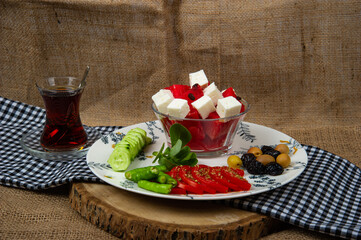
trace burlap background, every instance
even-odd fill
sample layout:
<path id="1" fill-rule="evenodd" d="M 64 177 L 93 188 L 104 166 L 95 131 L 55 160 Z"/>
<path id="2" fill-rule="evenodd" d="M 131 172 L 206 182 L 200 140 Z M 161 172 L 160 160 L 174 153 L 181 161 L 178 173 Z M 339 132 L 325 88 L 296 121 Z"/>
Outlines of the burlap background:
<path id="1" fill-rule="evenodd" d="M 361 99 L 361 1 L 347 0 L 323 0 L 319 1 L 285 0 L 256 1 L 252 0 L 153 1 L 139 0 L 135 1 L 83 0 L 32 1 L 0 0 L 0 96 L 36 105 L 44 106 L 34 84 L 36 79 L 46 75 L 82 75 L 86 65 L 91 66 L 88 83 L 81 102 L 83 123 L 90 125 L 128 125 L 156 119 L 150 108 L 151 96 L 159 89 L 172 84 L 188 84 L 188 73 L 204 69 L 210 81 L 214 81 L 221 89 L 231 86 L 253 105 L 246 121 L 268 126 L 289 134 L 302 143 L 317 146 L 346 158 L 360 167 Z M 109 239 L 113 237 L 84 220 L 69 207 L 67 196 L 67 186 L 39 193 L 0 187 L 0 238 L 11 239 Z M 266 239 L 322 239 L 326 236 L 295 228 L 270 236 Z"/>

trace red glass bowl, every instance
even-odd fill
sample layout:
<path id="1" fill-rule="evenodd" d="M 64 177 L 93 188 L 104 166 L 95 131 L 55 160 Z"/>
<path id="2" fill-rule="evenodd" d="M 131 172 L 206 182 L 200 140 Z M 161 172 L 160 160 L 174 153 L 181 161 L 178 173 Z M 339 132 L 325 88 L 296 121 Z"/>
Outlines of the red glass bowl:
<path id="1" fill-rule="evenodd" d="M 151 107 L 157 117 L 161 123 L 166 136 L 168 145 L 171 146 L 169 131 L 170 127 L 175 123 L 181 124 L 188 129 L 192 136 L 191 140 L 187 145 L 191 148 L 192 152 L 196 153 L 198 157 L 214 157 L 222 155 L 228 152 L 231 147 L 240 122 L 243 121 L 246 115 L 250 109 L 250 105 L 244 100 L 241 101 L 245 108 L 243 112 L 236 115 L 224 118 L 210 119 L 201 119 L 179 118 L 173 117 L 158 111 L 153 103 Z"/>

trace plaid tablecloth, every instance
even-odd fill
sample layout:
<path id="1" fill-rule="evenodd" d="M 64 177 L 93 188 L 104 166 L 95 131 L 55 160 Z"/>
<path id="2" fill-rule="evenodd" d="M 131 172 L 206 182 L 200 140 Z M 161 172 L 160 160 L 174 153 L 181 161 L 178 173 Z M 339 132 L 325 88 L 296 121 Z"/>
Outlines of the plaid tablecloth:
<path id="1" fill-rule="evenodd" d="M 233 207 L 257 212 L 303 228 L 320 232 L 334 236 L 352 239 L 361 239 L 361 170 L 349 161 L 329 152 L 313 146 L 302 145 L 308 154 L 308 164 L 304 172 L 295 180 L 279 188 L 260 194 L 243 198 L 217 201 Z M 32 156 L 22 149 L 19 143 L 21 136 L 32 129 L 42 127 L 45 119 L 45 111 L 40 108 L 0 97 L 0 183 L 5 186 L 24 188 L 34 190 L 49 188 L 76 181 L 101 182 L 98 178 L 93 174 L 86 164 L 85 157 L 79 158 L 72 161 L 52 161 L 42 160 Z M 112 126 L 94 128 L 104 135 L 120 127 Z"/>

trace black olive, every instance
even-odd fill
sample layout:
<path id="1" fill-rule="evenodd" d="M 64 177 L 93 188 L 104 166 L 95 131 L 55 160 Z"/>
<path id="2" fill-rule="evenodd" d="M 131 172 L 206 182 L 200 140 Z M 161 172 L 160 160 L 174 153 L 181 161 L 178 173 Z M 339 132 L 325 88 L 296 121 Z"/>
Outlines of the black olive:
<path id="1" fill-rule="evenodd" d="M 275 162 L 270 162 L 272 163 L 268 163 L 265 167 L 265 173 L 273 176 L 281 175 L 282 174 L 284 170 L 282 166 L 279 164 Z"/>
<path id="2" fill-rule="evenodd" d="M 244 167 L 247 168 L 248 164 L 252 161 L 255 160 L 256 162 L 256 158 L 254 154 L 250 153 L 245 153 L 247 154 L 243 154 L 241 157 L 242 162 Z"/>
<path id="3" fill-rule="evenodd" d="M 267 154 L 270 155 L 276 159 L 278 156 L 279 155 L 282 153 L 269 146 L 262 146 L 261 150 L 263 154 Z"/>
<path id="4" fill-rule="evenodd" d="M 241 158 L 243 165 L 250 174 L 256 174 L 254 175 L 264 174 L 265 172 L 265 167 L 261 162 L 257 161 L 255 156 L 251 153 L 245 153 L 247 154 L 243 154 Z"/>
<path id="5" fill-rule="evenodd" d="M 274 150 L 274 148 L 270 146 L 266 145 L 265 145 L 261 147 L 261 151 L 262 151 L 264 155 L 265 153 L 265 152 L 270 150 Z"/>
<path id="6" fill-rule="evenodd" d="M 250 162 L 247 168 L 246 168 L 249 173 L 252 174 L 258 175 L 266 173 L 265 172 L 265 166 L 261 163 L 260 162 L 255 160 L 255 161 Z"/>

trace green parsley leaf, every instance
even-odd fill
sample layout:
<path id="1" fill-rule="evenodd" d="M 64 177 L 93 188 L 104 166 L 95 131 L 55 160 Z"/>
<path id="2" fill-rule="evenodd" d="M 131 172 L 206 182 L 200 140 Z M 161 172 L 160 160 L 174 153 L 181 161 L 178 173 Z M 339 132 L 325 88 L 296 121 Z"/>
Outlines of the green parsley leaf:
<path id="1" fill-rule="evenodd" d="M 188 129 L 186 128 L 182 125 L 178 123 L 175 123 L 170 127 L 169 132 L 171 141 L 171 145 L 174 146 L 179 138 L 182 142 L 182 147 L 183 147 L 191 140 L 192 136 Z"/>
<path id="2" fill-rule="evenodd" d="M 190 147 L 185 145 L 191 140 L 192 137 L 189 131 L 181 124 L 176 123 L 171 126 L 169 131 L 171 142 L 172 147 L 164 149 L 164 143 L 159 152 L 153 152 L 153 155 L 156 156 L 152 163 L 156 163 L 157 159 L 159 164 L 164 165 L 170 170 L 174 167 L 178 165 L 188 165 L 193 166 L 197 164 L 198 160 L 196 154 L 191 151 Z"/>
<path id="3" fill-rule="evenodd" d="M 175 144 L 175 146 L 174 144 L 170 150 L 170 157 L 174 157 L 181 151 L 182 147 L 182 141 L 179 139 L 178 139 Z"/>

